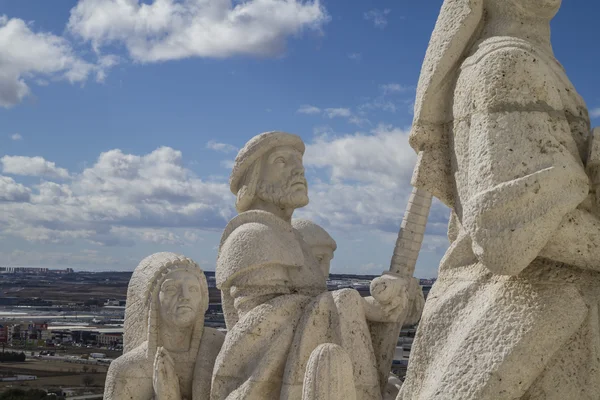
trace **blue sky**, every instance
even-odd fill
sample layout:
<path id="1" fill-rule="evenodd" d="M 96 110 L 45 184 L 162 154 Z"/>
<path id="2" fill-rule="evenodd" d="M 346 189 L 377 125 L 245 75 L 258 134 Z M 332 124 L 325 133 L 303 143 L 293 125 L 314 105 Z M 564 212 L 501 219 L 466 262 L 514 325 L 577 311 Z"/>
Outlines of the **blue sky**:
<path id="1" fill-rule="evenodd" d="M 306 162 L 311 204 L 296 214 L 321 223 L 339 243 L 332 272 L 379 273 L 388 267 L 400 221 L 411 189 L 409 182 L 415 157 L 406 140 L 412 117 L 412 106 L 420 65 L 442 1 L 358 1 L 324 0 L 320 3 L 276 0 L 254 0 L 230 2 L 221 0 L 112 0 L 16 1 L 0 0 L 0 209 L 0 264 L 97 269 L 132 270 L 143 257 L 155 251 L 175 251 L 193 258 L 206 269 L 213 271 L 220 232 L 234 213 L 234 199 L 226 184 L 236 150 L 255 134 L 270 130 L 283 130 L 301 135 L 307 144 Z M 587 103 L 596 125 L 600 125 L 600 77 L 597 71 L 600 50 L 596 21 L 600 6 L 598 2 L 575 0 L 565 3 L 553 23 L 553 43 L 556 55 Z M 419 277 L 435 276 L 438 263 L 448 244 L 445 233 L 448 210 L 435 203 L 416 273 Z"/>

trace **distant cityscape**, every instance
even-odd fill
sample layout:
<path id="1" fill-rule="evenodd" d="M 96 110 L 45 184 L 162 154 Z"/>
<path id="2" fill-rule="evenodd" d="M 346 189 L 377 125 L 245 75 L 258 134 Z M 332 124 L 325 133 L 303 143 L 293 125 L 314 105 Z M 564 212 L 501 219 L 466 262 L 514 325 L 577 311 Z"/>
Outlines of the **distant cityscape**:
<path id="1" fill-rule="evenodd" d="M 28 359 L 34 359 L 44 365 L 49 363 L 71 365 L 76 364 L 83 368 L 93 366 L 97 376 L 95 387 L 83 385 L 84 389 L 70 389 L 75 394 L 102 393 L 105 370 L 112 360 L 122 354 L 123 344 L 123 325 L 126 303 L 127 288 L 132 272 L 76 272 L 71 268 L 59 269 L 19 267 L 0 267 L 0 344 L 4 353 L 5 349 L 22 351 Z M 225 324 L 221 306 L 220 290 L 216 289 L 214 271 L 205 271 L 209 288 L 209 309 L 205 316 L 205 325 L 225 331 Z M 354 288 L 363 296 L 368 296 L 370 282 L 377 276 L 371 275 L 331 274 L 327 282 L 328 289 Z M 405 374 L 408 359 L 415 331 L 415 327 L 404 327 L 399 338 L 392 370 L 401 377 Z M 18 373 L 14 366 L 7 370 L 0 363 L 0 388 L 19 381 L 26 386 L 41 382 L 40 374 L 47 377 L 47 372 Z M 419 279 L 426 298 L 435 279 Z M 51 389 L 65 396 L 65 385 Z M 60 384 L 61 379 L 55 379 L 56 385 Z"/>

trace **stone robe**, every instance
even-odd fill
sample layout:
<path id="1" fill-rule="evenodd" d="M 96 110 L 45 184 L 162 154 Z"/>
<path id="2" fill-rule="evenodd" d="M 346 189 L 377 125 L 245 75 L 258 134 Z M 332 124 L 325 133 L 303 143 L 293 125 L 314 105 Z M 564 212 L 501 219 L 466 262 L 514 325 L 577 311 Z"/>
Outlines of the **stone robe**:
<path id="1" fill-rule="evenodd" d="M 455 202 L 449 229 L 450 246 L 440 265 L 439 276 L 428 297 L 412 351 L 407 376 L 398 398 L 404 400 L 454 399 L 468 400 L 539 399 L 598 399 L 600 395 L 600 351 L 599 298 L 600 276 L 597 271 L 542 258 L 543 250 L 567 213 L 576 209 L 588 195 L 588 180 L 584 168 L 589 122 L 585 105 L 555 58 L 518 39 L 496 37 L 476 44 L 458 72 L 454 93 L 452 120 L 449 124 L 452 172 L 455 190 Z"/>

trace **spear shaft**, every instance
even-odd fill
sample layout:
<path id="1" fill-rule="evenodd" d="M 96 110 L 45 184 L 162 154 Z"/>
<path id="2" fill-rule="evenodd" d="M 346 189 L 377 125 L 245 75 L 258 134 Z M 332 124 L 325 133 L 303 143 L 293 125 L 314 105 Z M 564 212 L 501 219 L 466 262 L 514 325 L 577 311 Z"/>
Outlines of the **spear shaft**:
<path id="1" fill-rule="evenodd" d="M 411 194 L 400 228 L 391 261 L 389 270 L 391 274 L 400 276 L 412 284 L 416 263 L 422 245 L 433 196 L 427 191 L 414 187 Z M 371 323 L 371 330 L 373 338 L 378 338 L 373 342 L 378 359 L 379 375 L 382 391 L 384 391 L 394 357 L 399 335 L 404 322 L 412 310 L 414 298 L 410 298 L 408 306 L 397 323 Z"/>

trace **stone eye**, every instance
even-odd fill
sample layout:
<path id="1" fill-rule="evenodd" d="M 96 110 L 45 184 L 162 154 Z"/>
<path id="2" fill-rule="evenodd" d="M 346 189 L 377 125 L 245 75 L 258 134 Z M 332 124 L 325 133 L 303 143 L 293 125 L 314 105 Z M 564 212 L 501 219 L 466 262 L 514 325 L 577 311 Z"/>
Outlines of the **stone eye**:
<path id="1" fill-rule="evenodd" d="M 285 161 L 284 157 L 280 157 L 282 156 L 278 157 L 274 160 L 274 163 L 281 163 L 285 164 L 286 161 Z"/>

